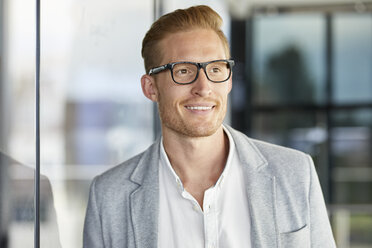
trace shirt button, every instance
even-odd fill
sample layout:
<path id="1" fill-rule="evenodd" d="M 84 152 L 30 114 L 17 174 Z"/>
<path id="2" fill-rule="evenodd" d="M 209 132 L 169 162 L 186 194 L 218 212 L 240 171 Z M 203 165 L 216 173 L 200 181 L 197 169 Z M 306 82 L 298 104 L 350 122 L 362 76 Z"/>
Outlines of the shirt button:
<path id="1" fill-rule="evenodd" d="M 209 205 L 204 208 L 204 213 L 207 214 L 210 212 L 211 206 Z M 209 247 L 209 246 L 208 245 L 208 247 Z"/>

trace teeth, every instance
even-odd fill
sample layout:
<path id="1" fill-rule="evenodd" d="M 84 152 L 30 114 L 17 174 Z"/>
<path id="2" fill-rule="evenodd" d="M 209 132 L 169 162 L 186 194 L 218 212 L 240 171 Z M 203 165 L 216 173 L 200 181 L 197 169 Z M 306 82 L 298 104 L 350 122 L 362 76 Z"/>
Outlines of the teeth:
<path id="1" fill-rule="evenodd" d="M 193 107 L 191 106 L 187 106 L 187 109 L 194 110 L 208 110 L 212 109 L 212 107 L 198 106 Z"/>

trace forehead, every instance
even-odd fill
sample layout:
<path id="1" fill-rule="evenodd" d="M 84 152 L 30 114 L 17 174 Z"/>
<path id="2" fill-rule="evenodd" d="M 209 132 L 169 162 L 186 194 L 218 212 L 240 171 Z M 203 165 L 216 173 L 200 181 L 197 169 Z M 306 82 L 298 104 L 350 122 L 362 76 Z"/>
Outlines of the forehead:
<path id="1" fill-rule="evenodd" d="M 195 29 L 188 31 L 183 31 L 172 34 L 169 35 L 160 42 L 160 48 L 162 52 L 162 64 L 171 62 L 184 61 L 203 62 L 218 59 L 226 59 L 224 47 L 221 40 L 215 31 L 206 29 Z"/>

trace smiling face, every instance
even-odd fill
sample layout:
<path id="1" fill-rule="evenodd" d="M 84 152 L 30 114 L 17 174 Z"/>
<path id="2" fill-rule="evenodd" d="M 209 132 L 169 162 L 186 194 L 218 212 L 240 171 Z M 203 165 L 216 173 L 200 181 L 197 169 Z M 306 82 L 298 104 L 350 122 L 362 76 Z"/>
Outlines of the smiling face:
<path id="1" fill-rule="evenodd" d="M 228 81 L 221 83 L 214 83 L 208 80 L 202 68 L 198 78 L 194 83 L 187 85 L 179 85 L 173 82 L 170 70 L 166 70 L 155 75 L 151 76 L 146 75 L 142 77 L 142 87 L 146 96 L 152 100 L 157 102 L 162 125 L 163 134 L 166 132 L 171 132 L 190 137 L 203 137 L 212 135 L 220 128 L 226 113 L 227 105 L 227 98 L 232 86 L 231 77 Z M 227 59 L 224 48 L 220 39 L 213 30 L 199 29 L 194 30 L 172 34 L 159 43 L 162 48 L 163 54 L 161 65 L 173 62 L 185 61 L 196 62 L 205 62 L 220 59 Z"/>

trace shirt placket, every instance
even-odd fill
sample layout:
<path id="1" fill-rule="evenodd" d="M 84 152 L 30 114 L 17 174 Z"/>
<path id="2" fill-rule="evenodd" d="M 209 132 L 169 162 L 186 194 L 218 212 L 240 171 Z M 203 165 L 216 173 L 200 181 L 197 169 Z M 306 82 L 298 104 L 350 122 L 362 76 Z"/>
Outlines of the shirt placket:
<path id="1" fill-rule="evenodd" d="M 217 234 L 218 226 L 217 218 L 216 199 L 216 188 L 211 188 L 206 191 L 204 195 L 203 210 L 204 208 L 204 221 L 205 243 L 205 248 L 217 248 L 218 246 L 218 232 Z"/>

